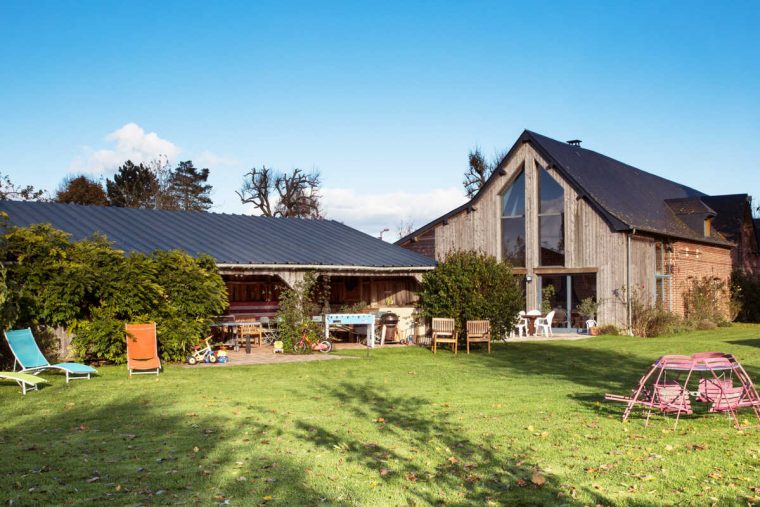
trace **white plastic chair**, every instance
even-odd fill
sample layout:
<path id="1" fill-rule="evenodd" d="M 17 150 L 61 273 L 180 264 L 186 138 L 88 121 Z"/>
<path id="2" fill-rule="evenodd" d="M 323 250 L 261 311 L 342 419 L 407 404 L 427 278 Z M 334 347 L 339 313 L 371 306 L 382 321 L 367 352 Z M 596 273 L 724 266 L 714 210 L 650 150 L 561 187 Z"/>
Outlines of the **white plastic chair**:
<path id="1" fill-rule="evenodd" d="M 593 327 L 597 327 L 597 322 L 593 319 L 588 319 L 585 324 L 587 332 L 590 333 L 591 328 Z"/>
<path id="2" fill-rule="evenodd" d="M 517 330 L 520 337 L 527 335 L 527 331 L 528 325 L 527 319 L 525 317 L 525 311 L 519 311 L 518 314 L 519 318 L 517 324 L 514 326 Z"/>
<path id="3" fill-rule="evenodd" d="M 537 331 L 537 335 L 540 335 L 542 330 L 546 336 L 553 336 L 552 327 L 552 321 L 555 314 L 555 309 L 549 312 L 545 318 L 540 318 L 536 319 L 535 326 Z"/>

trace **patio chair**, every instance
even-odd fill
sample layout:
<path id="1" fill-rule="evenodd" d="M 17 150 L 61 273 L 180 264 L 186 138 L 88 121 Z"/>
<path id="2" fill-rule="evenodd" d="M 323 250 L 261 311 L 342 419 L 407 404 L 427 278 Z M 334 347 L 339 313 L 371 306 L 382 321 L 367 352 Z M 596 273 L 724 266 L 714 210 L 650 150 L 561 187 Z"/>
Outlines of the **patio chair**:
<path id="1" fill-rule="evenodd" d="M 451 318 L 432 318 L 432 333 L 433 353 L 436 353 L 438 343 L 451 343 L 454 354 L 457 354 L 458 344 L 458 338 L 455 326 L 455 320 Z"/>
<path id="2" fill-rule="evenodd" d="M 527 336 L 528 326 L 528 322 L 525 316 L 525 311 L 518 311 L 518 320 L 514 327 L 517 329 L 519 337 Z"/>
<path id="3" fill-rule="evenodd" d="M 157 345 L 156 322 L 145 324 L 126 324 L 125 327 L 127 347 L 127 363 L 129 375 L 138 374 L 159 374 L 161 369 L 161 362 L 158 354 Z"/>
<path id="4" fill-rule="evenodd" d="M 40 378 L 30 374 L 14 372 L 0 372 L 0 379 L 12 380 L 22 387 L 22 394 L 25 395 L 28 390 L 38 390 L 39 384 L 48 383 L 45 379 Z"/>
<path id="5" fill-rule="evenodd" d="M 488 354 L 490 353 L 491 339 L 490 324 L 490 320 L 482 320 L 470 321 L 468 320 L 466 324 L 467 329 L 466 338 L 466 344 L 467 352 L 469 355 L 470 347 L 470 343 L 487 343 Z"/>
<path id="6" fill-rule="evenodd" d="M 98 372 L 93 368 L 83 364 L 70 362 L 53 364 L 50 364 L 42 353 L 37 344 L 30 328 L 26 328 L 18 330 L 5 331 L 5 336 L 11 351 L 14 355 L 15 359 L 14 366 L 15 371 L 17 364 L 21 368 L 18 372 L 25 373 L 31 373 L 35 375 L 45 370 L 52 369 L 64 370 L 66 377 L 66 382 L 77 379 L 89 379 L 92 374 Z"/>
<path id="7" fill-rule="evenodd" d="M 553 335 L 552 328 L 552 322 L 555 314 L 555 310 L 553 310 L 548 313 L 546 317 L 541 317 L 537 318 L 535 322 L 536 334 L 539 336 L 542 330 L 547 337 Z"/>
<path id="8" fill-rule="evenodd" d="M 273 344 L 277 337 L 276 330 L 272 325 L 270 318 L 266 316 L 260 318 L 262 330 L 262 338 L 265 344 L 269 345 Z"/>
<path id="9" fill-rule="evenodd" d="M 587 319 L 585 323 L 586 330 L 590 335 L 591 329 L 591 328 L 596 327 L 597 327 L 597 321 L 593 319 Z"/>

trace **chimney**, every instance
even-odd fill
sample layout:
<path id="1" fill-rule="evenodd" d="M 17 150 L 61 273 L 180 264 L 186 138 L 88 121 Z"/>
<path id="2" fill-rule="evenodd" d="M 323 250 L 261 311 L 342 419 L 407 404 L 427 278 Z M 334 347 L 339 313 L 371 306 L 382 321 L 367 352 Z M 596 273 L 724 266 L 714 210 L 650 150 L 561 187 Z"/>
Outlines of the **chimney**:
<path id="1" fill-rule="evenodd" d="M 573 139 L 575 140 L 570 140 L 566 141 L 567 143 L 573 146 L 580 146 L 582 141 L 578 139 Z"/>

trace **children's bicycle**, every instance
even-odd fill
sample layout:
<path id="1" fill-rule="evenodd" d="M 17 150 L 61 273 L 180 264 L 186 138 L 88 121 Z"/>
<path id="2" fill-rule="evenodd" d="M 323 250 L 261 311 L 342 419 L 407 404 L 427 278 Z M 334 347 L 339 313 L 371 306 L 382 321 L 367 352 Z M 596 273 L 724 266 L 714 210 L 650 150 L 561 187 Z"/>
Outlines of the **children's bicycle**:
<path id="1" fill-rule="evenodd" d="M 294 346 L 294 351 L 297 353 L 304 353 L 310 349 L 315 351 L 319 351 L 323 353 L 327 353 L 331 352 L 333 346 L 331 341 L 328 339 L 321 340 L 317 342 L 312 342 L 308 337 L 308 331 L 305 327 L 301 338 Z"/>
<path id="2" fill-rule="evenodd" d="M 194 351 L 191 355 L 187 357 L 187 363 L 190 365 L 194 365 L 200 362 L 215 363 L 217 362 L 217 356 L 210 343 L 211 335 L 204 340 L 206 345 L 202 348 L 200 345 L 194 346 Z"/>

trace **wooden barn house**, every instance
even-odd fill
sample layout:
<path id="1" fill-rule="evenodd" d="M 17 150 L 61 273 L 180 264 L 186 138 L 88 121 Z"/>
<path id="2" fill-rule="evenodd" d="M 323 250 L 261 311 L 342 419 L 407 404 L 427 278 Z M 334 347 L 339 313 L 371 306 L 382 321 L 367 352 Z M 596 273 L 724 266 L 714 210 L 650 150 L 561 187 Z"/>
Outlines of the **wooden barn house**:
<path id="1" fill-rule="evenodd" d="M 99 232 L 113 242 L 115 248 L 128 252 L 150 253 L 155 250 L 179 249 L 193 256 L 207 254 L 215 258 L 220 274 L 226 283 L 230 302 L 229 313 L 272 317 L 277 311 L 280 292 L 286 287 L 291 287 L 310 271 L 317 273 L 330 287 L 330 307 L 333 312 L 345 306 L 369 307 L 373 311 L 393 311 L 399 315 L 402 334 L 412 332 L 411 318 L 419 282 L 424 272 L 435 268 L 434 260 L 370 236 L 336 221 L 142 209 L 35 202 L 2 201 L 0 211 L 8 214 L 8 225 L 19 226 L 47 223 L 70 234 L 73 240 L 80 240 Z"/>
<path id="2" fill-rule="evenodd" d="M 556 311 L 554 327 L 570 329 L 581 327 L 583 318 L 575 309 L 582 299 L 592 296 L 600 305 L 597 317 L 599 323 L 628 327 L 630 323 L 630 292 L 679 314 L 684 312 L 683 293 L 690 287 L 692 278 L 708 276 L 723 281 L 729 280 L 733 265 L 739 266 L 741 256 L 757 252 L 757 238 L 747 236 L 744 253 L 736 253 L 739 236 L 725 237 L 719 229 L 730 222 L 740 237 L 745 231 L 744 217 L 746 197 L 710 197 L 696 190 L 641 170 L 580 146 L 580 141 L 564 143 L 526 130 L 502 160 L 493 174 L 470 201 L 420 228 L 396 242 L 400 246 L 439 260 L 454 250 L 478 250 L 511 262 L 516 272 L 525 275 L 526 309 L 539 308 L 543 295 Z M 724 220 L 730 212 L 736 215 L 730 220 Z"/>

